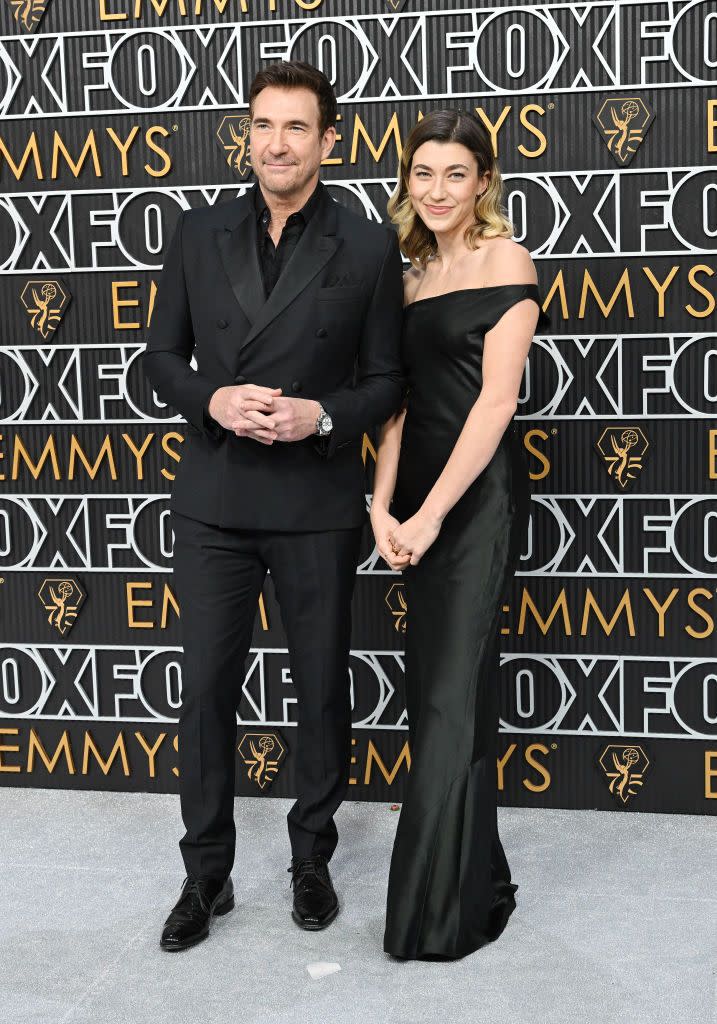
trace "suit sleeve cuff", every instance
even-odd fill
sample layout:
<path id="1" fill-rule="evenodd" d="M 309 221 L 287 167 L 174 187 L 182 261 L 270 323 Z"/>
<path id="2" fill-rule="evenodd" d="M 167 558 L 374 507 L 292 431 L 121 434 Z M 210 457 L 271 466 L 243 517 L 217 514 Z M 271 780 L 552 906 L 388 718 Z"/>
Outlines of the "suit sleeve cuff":
<path id="1" fill-rule="evenodd" d="M 203 407 L 203 424 L 205 433 L 207 433 L 216 440 L 219 440 L 223 437 L 225 432 L 223 427 L 215 420 L 211 416 L 208 410 L 208 401 Z"/>

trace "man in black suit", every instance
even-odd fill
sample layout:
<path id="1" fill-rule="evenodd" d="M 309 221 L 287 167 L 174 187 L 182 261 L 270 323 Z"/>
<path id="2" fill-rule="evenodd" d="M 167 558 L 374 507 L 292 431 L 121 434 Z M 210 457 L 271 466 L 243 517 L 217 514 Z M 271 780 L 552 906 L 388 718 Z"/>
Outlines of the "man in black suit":
<path id="1" fill-rule="evenodd" d="M 235 851 L 234 796 L 237 712 L 259 596 L 268 569 L 272 576 L 286 632 L 298 711 L 294 751 L 297 798 L 288 815 L 295 922 L 308 929 L 325 928 L 339 908 L 327 866 L 338 841 L 333 816 L 348 788 L 351 725 L 348 669 L 352 596 L 362 528 L 366 520 L 362 433 L 389 418 L 400 406 L 404 383 L 398 354 L 402 312 L 402 266 L 395 232 L 352 213 L 333 200 L 319 180 L 320 165 L 335 144 L 336 99 L 327 78 L 308 64 L 286 61 L 258 73 L 250 90 L 250 154 L 258 183 L 241 198 L 207 208 L 183 211 L 168 247 L 142 365 L 159 397 L 184 415 L 188 429 L 170 501 L 174 539 L 173 574 L 180 605 L 184 653 L 179 738 L 180 799 L 186 833 L 179 843 L 188 876 L 161 935 L 163 949 L 183 949 L 206 937 L 213 917 L 234 907 L 231 871 Z"/>

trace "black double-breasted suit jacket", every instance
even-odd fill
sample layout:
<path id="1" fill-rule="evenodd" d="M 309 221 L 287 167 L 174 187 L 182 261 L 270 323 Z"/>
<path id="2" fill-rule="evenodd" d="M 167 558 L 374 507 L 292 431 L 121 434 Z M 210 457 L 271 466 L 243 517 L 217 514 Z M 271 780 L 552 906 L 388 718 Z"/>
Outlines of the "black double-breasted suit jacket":
<path id="1" fill-rule="evenodd" d="M 269 298 L 265 298 L 257 251 L 257 228 L 252 189 L 236 200 L 182 213 L 167 249 L 143 356 L 143 368 L 159 398 L 185 416 L 188 426 L 169 507 L 187 516 L 224 527 L 285 531 L 306 531 L 351 528 L 366 522 L 365 474 L 361 451 L 363 433 L 386 420 L 401 406 L 404 382 L 400 358 L 402 307 L 402 265 L 395 232 L 351 212 L 333 200 L 324 186 L 319 184 L 320 201 Z M 282 395 L 318 400 L 333 419 L 333 429 L 327 437 L 312 435 L 301 441 L 264 444 L 224 429 L 207 414 L 209 399 L 217 388 L 238 382 L 282 388 Z"/>

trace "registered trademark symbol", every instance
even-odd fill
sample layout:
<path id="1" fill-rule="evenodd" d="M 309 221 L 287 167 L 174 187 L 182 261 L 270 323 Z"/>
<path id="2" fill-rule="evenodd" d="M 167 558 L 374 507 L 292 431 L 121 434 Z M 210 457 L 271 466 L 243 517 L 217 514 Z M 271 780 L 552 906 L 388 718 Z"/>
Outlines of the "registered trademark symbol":
<path id="1" fill-rule="evenodd" d="M 551 748 L 553 749 L 557 749 L 557 745 L 554 741 L 552 744 L 551 742 Z"/>
<path id="2" fill-rule="evenodd" d="M 548 106 L 548 109 L 552 109 L 551 110 L 555 108 L 555 103 L 553 102 L 549 102 L 547 106 Z"/>
<path id="3" fill-rule="evenodd" d="M 179 131 L 178 130 L 178 125 L 176 124 L 175 123 L 172 127 L 172 131 L 175 132 Z"/>
<path id="4" fill-rule="evenodd" d="M 556 435 L 558 431 L 556 427 L 552 427 L 554 428 L 551 428 L 551 433 L 552 435 Z"/>

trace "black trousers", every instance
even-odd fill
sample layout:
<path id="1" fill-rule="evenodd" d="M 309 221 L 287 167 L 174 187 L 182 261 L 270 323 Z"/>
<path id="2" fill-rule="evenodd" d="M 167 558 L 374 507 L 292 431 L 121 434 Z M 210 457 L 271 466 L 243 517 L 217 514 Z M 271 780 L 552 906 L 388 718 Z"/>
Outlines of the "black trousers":
<path id="1" fill-rule="evenodd" d="M 182 692 L 178 739 L 180 803 L 186 832 L 179 844 L 188 875 L 223 878 L 232 870 L 235 851 L 234 794 L 238 707 L 258 603 L 267 570 L 271 573 L 288 642 L 291 673 L 296 692 L 298 720 L 293 748 L 297 797 L 287 816 L 292 856 L 305 857 L 320 853 L 331 859 L 339 837 L 332 817 L 347 792 L 351 751 L 351 716 L 348 665 L 351 631 L 351 605 L 362 530 L 358 528 L 323 532 L 287 533 L 221 528 L 172 512 L 174 585 L 180 606 L 183 649 Z"/>

